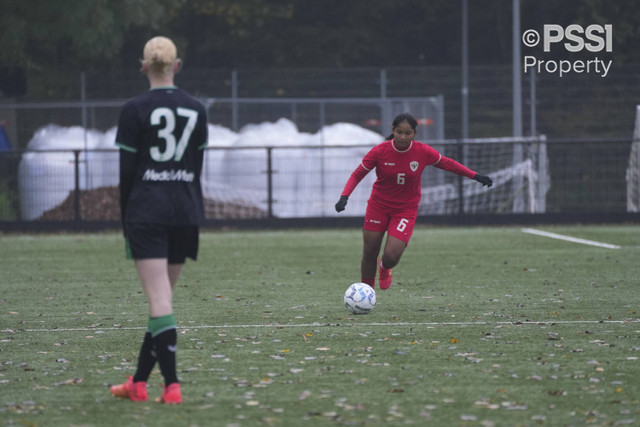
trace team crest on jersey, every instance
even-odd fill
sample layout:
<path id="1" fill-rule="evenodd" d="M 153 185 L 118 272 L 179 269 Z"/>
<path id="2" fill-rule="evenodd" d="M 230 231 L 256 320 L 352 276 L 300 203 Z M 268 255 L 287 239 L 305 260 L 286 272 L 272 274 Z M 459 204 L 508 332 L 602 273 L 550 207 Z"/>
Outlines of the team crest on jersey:
<path id="1" fill-rule="evenodd" d="M 418 169 L 419 163 L 420 162 L 415 161 L 411 161 L 409 167 L 410 165 L 410 169 L 414 172 Z"/>

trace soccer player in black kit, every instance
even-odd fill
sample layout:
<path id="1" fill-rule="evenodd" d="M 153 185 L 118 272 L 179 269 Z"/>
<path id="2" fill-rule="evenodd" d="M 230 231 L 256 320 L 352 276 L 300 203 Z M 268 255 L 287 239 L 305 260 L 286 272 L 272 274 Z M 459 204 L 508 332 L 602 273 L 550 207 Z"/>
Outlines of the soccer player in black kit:
<path id="1" fill-rule="evenodd" d="M 159 36 L 149 40 L 144 47 L 141 70 L 149 80 L 150 90 L 129 100 L 122 108 L 115 143 L 120 149 L 120 174 L 121 212 L 128 257 L 133 259 L 149 305 L 149 320 L 140 351 L 136 373 L 123 384 L 111 386 L 111 393 L 117 397 L 138 401 L 147 401 L 147 380 L 157 361 L 165 381 L 165 388 L 158 402 L 172 404 L 183 402 L 176 371 L 177 326 L 172 307 L 173 291 L 187 257 L 197 260 L 199 240 L 199 227 L 204 219 L 203 202 L 200 180 L 204 152 L 208 139 L 206 111 L 200 102 L 174 85 L 174 75 L 182 67 L 174 43 L 168 38 Z"/>

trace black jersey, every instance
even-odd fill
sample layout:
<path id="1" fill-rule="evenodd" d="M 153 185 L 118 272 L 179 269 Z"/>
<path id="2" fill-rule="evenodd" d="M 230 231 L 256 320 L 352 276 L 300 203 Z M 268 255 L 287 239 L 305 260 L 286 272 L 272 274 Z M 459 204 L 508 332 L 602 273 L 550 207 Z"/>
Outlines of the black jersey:
<path id="1" fill-rule="evenodd" d="M 174 86 L 152 89 L 127 101 L 121 111 L 115 143 L 120 149 L 120 177 L 122 222 L 151 223 L 179 226 L 186 225 L 200 225 L 204 219 L 203 202 L 200 178 L 203 160 L 203 152 L 208 140 L 206 112 L 202 104 L 190 95 Z"/>

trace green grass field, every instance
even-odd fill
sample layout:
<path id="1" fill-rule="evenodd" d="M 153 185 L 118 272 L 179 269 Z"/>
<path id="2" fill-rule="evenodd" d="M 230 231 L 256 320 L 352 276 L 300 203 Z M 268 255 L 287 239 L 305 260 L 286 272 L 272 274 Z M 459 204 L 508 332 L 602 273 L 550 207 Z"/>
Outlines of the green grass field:
<path id="1" fill-rule="evenodd" d="M 519 228 L 418 228 L 395 274 L 391 290 L 377 292 L 378 305 L 370 315 L 350 315 L 341 304 L 345 288 L 359 279 L 360 230 L 320 230 L 203 232 L 199 262 L 188 262 L 174 300 L 179 329 L 178 367 L 185 404 L 165 407 L 152 401 L 161 394 L 162 378 L 157 368 L 150 380 L 149 403 L 114 400 L 108 388 L 134 372 L 140 342 L 146 325 L 147 307 L 132 262 L 125 260 L 121 234 L 0 235 L 0 422 L 4 425 L 51 426 L 162 426 L 432 425 L 437 426 L 612 426 L 640 423 L 640 334 L 638 292 L 640 277 L 640 226 L 567 227 L 539 227 L 563 235 L 619 245 L 621 249 L 607 249 L 526 234 Z"/>

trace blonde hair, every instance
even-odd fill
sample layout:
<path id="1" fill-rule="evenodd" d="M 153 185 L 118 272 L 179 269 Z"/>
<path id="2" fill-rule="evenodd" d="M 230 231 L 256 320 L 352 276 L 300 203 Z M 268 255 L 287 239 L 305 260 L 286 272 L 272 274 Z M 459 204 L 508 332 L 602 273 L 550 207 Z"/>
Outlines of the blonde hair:
<path id="1" fill-rule="evenodd" d="M 175 45 L 169 37 L 157 36 L 150 39 L 144 46 L 142 64 L 143 70 L 161 74 L 165 74 L 174 71 L 174 66 L 177 60 L 179 66 L 179 60 L 177 57 L 177 50 Z"/>

